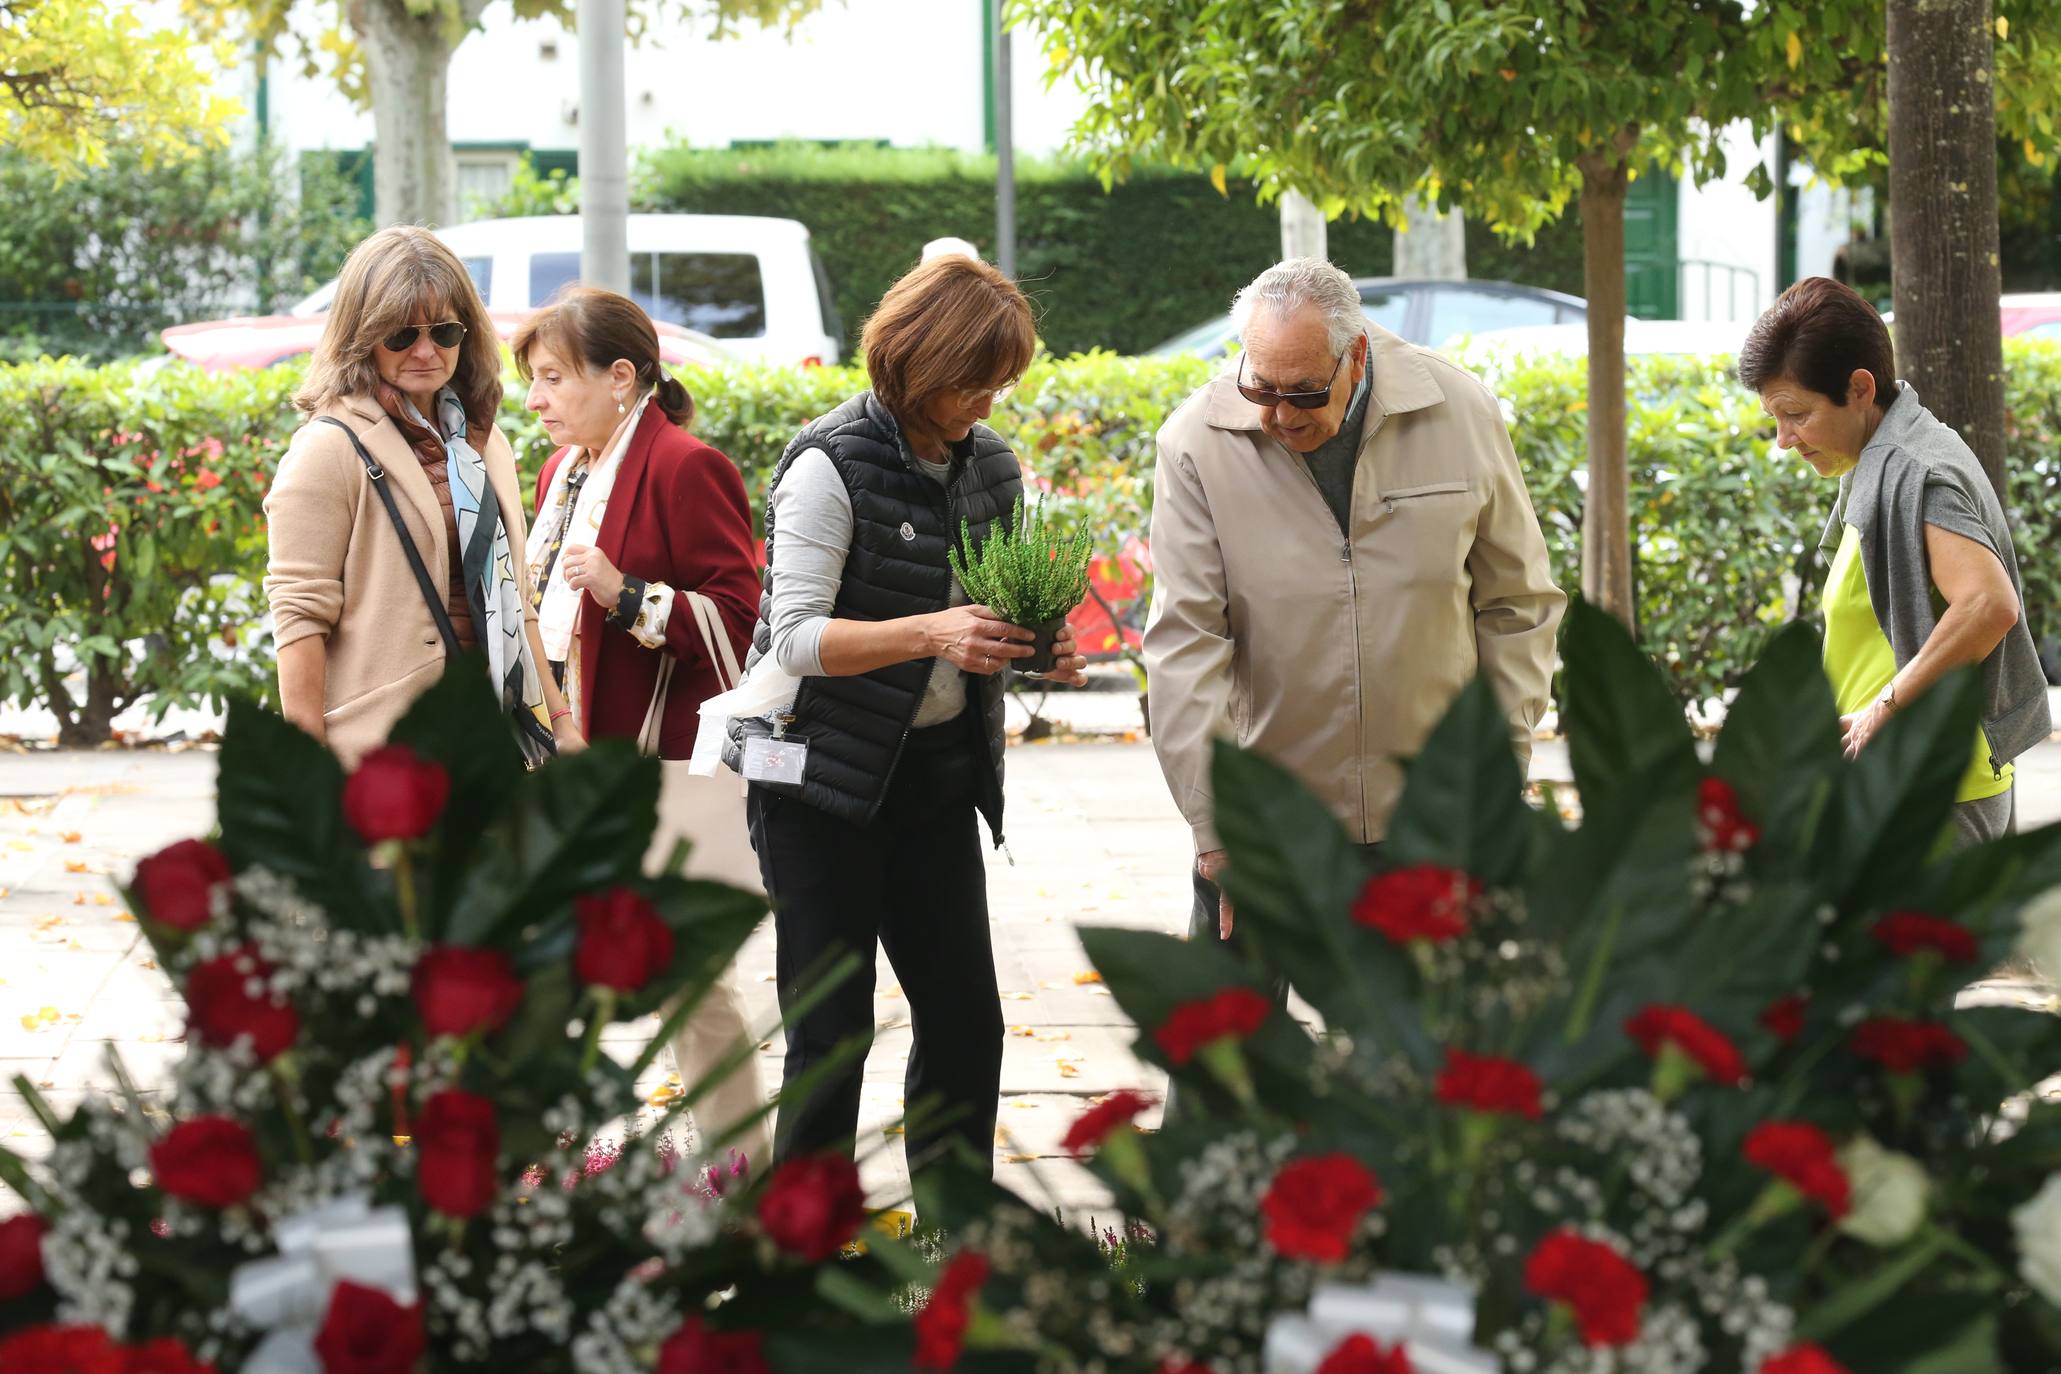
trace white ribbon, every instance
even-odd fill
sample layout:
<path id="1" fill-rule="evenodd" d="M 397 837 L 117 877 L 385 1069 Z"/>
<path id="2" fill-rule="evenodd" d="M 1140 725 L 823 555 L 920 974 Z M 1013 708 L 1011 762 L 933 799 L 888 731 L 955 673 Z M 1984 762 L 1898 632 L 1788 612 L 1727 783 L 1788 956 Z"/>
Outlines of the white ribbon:
<path id="1" fill-rule="evenodd" d="M 230 1276 L 229 1307 L 242 1321 L 271 1332 L 242 1366 L 242 1374 L 323 1374 L 312 1346 L 336 1283 L 342 1279 L 385 1291 L 398 1302 L 411 1305 L 416 1298 L 411 1233 L 405 1208 L 390 1205 L 373 1210 L 368 1195 L 354 1192 L 283 1218 L 273 1229 L 278 1255 L 239 1265 Z"/>
<path id="2" fill-rule="evenodd" d="M 1268 1374 L 1310 1374 L 1341 1341 L 1354 1334 L 1367 1334 L 1386 1346 L 1402 1345 L 1418 1374 L 1494 1374 L 1499 1366 L 1494 1357 L 1472 1345 L 1475 1294 L 1467 1287 L 1427 1276 L 1387 1275 L 1365 1285 L 1322 1285 L 1314 1293 L 1307 1313 L 1276 1316 L 1268 1326 L 1262 1359 Z"/>

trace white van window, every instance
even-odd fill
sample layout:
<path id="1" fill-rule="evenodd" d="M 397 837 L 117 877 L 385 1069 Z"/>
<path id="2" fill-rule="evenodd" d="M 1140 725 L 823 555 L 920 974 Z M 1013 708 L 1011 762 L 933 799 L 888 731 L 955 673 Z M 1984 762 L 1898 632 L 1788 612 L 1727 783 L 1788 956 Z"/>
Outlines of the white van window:
<path id="1" fill-rule="evenodd" d="M 462 265 L 470 277 L 483 302 L 491 304 L 493 260 L 491 256 L 461 258 Z"/>
<path id="2" fill-rule="evenodd" d="M 684 326 L 718 338 L 758 338 L 766 333 L 766 309 L 759 259 L 750 253 L 666 253 L 633 253 L 630 263 L 630 296 L 657 321 Z M 579 253 L 537 253 L 530 258 L 530 305 L 543 305 L 565 285 L 579 279 Z"/>

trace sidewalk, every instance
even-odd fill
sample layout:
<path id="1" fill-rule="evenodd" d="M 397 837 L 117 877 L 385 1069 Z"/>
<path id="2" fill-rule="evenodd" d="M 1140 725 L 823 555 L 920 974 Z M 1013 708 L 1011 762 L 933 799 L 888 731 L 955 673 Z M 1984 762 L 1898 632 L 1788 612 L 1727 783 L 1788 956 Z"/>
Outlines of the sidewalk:
<path id="1" fill-rule="evenodd" d="M 1169 802 L 1148 742 L 1018 744 L 1009 751 L 1009 854 L 989 854 L 989 894 L 1007 1037 L 996 1153 L 998 1178 L 1043 1205 L 1092 1211 L 1103 1202 L 1098 1184 L 1057 1150 L 1065 1129 L 1094 1096 L 1127 1086 L 1161 1091 L 1160 1076 L 1130 1055 L 1133 1033 L 1104 987 L 1075 977 L 1089 972 L 1074 927 L 1105 924 L 1183 931 L 1190 902 L 1188 830 Z M 23 1073 L 61 1110 L 110 1081 L 103 1059 L 113 1045 L 142 1086 L 159 1085 L 181 1050 L 184 1012 L 112 886 L 142 856 L 174 840 L 203 833 L 212 822 L 216 755 L 212 750 L 0 753 L 0 1144 L 36 1156 L 46 1143 L 11 1080 Z M 883 1133 L 901 1113 L 902 1077 L 910 1045 L 908 1010 L 884 958 L 875 973 L 877 1039 L 864 1076 L 861 1140 L 868 1194 L 881 1204 L 898 1200 L 906 1186 L 899 1140 Z M 1111 735 L 1136 729 L 1135 700 L 1127 693 L 1053 693 L 1045 711 L 1062 732 Z M 2018 762 L 2019 825 L 2028 828 L 2061 819 L 2061 744 L 2049 742 Z M 770 921 L 746 943 L 737 976 L 754 1025 L 776 1024 Z M 1564 742 L 1548 739 L 1536 746 L 1532 776 L 1563 781 L 1570 776 Z M 615 1031 L 609 1049 L 627 1062 L 656 1027 L 648 1023 Z M 781 1046 L 776 1036 L 761 1048 L 761 1068 L 768 1086 L 779 1081 Z M 666 1087 L 663 1060 L 643 1089 L 661 1101 Z M 1020 728 L 1025 713 L 1011 706 L 1010 727 Z"/>

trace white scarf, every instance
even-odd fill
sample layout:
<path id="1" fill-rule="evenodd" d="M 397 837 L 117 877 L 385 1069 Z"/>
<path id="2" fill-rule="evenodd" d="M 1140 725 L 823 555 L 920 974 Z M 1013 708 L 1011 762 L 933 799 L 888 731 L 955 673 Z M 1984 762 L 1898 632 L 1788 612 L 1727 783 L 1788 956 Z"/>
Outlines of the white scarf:
<path id="1" fill-rule="evenodd" d="M 538 609 L 540 632 L 546 655 L 552 662 L 567 662 L 581 607 L 582 592 L 571 587 L 564 577 L 563 547 L 574 544 L 595 545 L 604 518 L 609 496 L 624 456 L 650 398 L 646 394 L 621 424 L 614 441 L 600 459 L 592 463 L 566 526 L 560 555 L 551 568 Z M 525 553 L 533 586 L 541 571 L 540 565 L 553 540 L 555 522 L 545 514 L 560 509 L 569 477 L 580 456 L 575 452 L 560 463 L 539 509 L 539 516 L 530 529 Z"/>

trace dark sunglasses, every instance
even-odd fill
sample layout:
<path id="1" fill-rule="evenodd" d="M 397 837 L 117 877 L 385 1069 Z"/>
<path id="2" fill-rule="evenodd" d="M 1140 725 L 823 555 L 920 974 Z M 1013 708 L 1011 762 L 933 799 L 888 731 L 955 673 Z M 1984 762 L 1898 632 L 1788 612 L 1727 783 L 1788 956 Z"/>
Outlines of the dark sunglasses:
<path id="1" fill-rule="evenodd" d="M 456 321 L 447 321 L 428 326 L 408 326 L 396 330 L 381 341 L 386 350 L 398 353 L 408 350 L 422 333 L 427 332 L 433 344 L 441 348 L 450 348 L 458 345 L 467 332 L 467 325 Z"/>
<path id="2" fill-rule="evenodd" d="M 1284 404 L 1303 410 L 1312 410 L 1324 407 L 1329 402 L 1333 385 L 1344 358 L 1350 354 L 1349 349 L 1339 357 L 1323 389 L 1309 392 L 1283 392 L 1247 385 L 1243 382 L 1244 356 L 1241 352 L 1237 384 L 1237 389 L 1244 398 L 1257 406 L 1268 408 Z"/>

